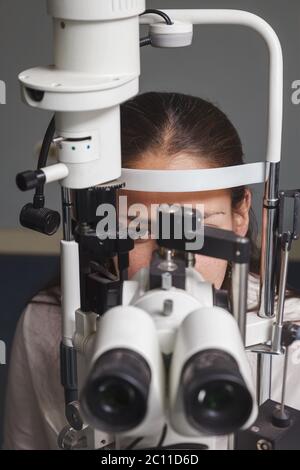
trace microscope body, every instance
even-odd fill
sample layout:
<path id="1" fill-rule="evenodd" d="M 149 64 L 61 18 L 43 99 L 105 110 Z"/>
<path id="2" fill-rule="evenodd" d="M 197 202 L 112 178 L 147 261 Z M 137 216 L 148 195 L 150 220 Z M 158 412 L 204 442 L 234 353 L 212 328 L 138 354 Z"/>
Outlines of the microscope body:
<path id="1" fill-rule="evenodd" d="M 145 9 L 145 0 L 138 0 L 134 2 L 109 0 L 102 1 L 88 0 L 83 3 L 77 0 L 65 1 L 48 0 L 48 12 L 53 18 L 54 56 L 54 64 L 47 67 L 39 67 L 27 70 L 18 76 L 22 85 L 23 100 L 32 107 L 55 112 L 56 133 L 60 138 L 57 144 L 58 161 L 62 164 L 56 168 L 55 178 L 63 187 L 75 189 L 85 188 L 115 180 L 121 176 L 120 113 L 120 104 L 137 94 L 140 71 L 139 28 L 139 16 Z"/>
<path id="2" fill-rule="evenodd" d="M 213 286 L 205 281 L 193 267 L 187 267 L 185 279 L 185 289 L 177 288 L 166 282 L 162 271 L 162 287 L 149 288 L 149 269 L 145 268 L 138 272 L 133 279 L 123 283 L 123 304 L 107 311 L 86 334 L 86 338 L 75 337 L 75 344 L 82 346 L 79 352 L 86 360 L 86 376 L 83 382 L 80 400 L 83 418 L 96 430 L 112 434 L 117 448 L 124 449 L 137 438 L 141 440 L 135 448 L 157 448 L 162 430 L 166 427 L 163 445 L 171 448 L 177 445 L 214 449 L 222 442 L 225 449 L 229 433 L 238 428 L 247 429 L 257 417 L 257 408 L 249 365 L 236 321 L 226 309 L 215 305 L 215 298 Z M 131 354 L 145 367 L 149 375 L 130 366 Z M 233 409 L 239 400 L 244 400 L 243 410 L 234 422 Z M 221 411 L 217 406 L 227 408 L 228 415 L 218 416 Z M 197 374 L 191 372 L 191 367 L 196 367 L 201 364 Z M 117 391 L 114 403 L 110 402 L 115 390 Z M 204 381 L 192 383 L 195 377 Z M 209 403 L 220 399 L 220 403 Z M 194 403 L 190 410 L 188 403 Z M 82 313 L 76 312 L 80 319 Z M 202 393 L 200 402 L 197 397 Z M 140 405 L 140 414 L 136 413 Z M 122 393 L 124 397 L 122 408 Z"/>
<path id="3" fill-rule="evenodd" d="M 283 68 L 281 45 L 276 34 L 264 20 L 250 13 L 234 10 L 170 10 L 157 13 L 145 11 L 145 0 L 47 0 L 48 12 L 53 17 L 54 61 L 52 66 L 29 69 L 19 75 L 23 100 L 32 107 L 55 112 L 55 137 L 53 141 L 57 146 L 58 163 L 50 166 L 38 166 L 37 172 L 26 172 L 19 180 L 21 190 L 37 188 L 36 198 L 25 226 L 35 229 L 41 225 L 36 218 L 45 215 L 41 190 L 45 184 L 58 180 L 62 188 L 63 238 L 61 242 L 62 322 L 61 372 L 65 395 L 67 419 L 71 427 L 60 438 L 61 447 L 72 446 L 72 436 L 79 447 L 102 448 L 113 439 L 119 448 L 127 448 L 138 438 L 137 447 L 170 446 L 177 443 L 194 444 L 216 448 L 217 437 L 249 428 L 257 416 L 257 405 L 244 348 L 259 345 L 255 352 L 262 355 L 260 376 L 265 378 L 271 354 L 281 354 L 282 313 L 274 320 L 274 301 L 276 290 L 275 262 L 278 248 L 279 173 L 282 127 Z M 179 47 L 191 44 L 194 24 L 235 24 L 251 27 L 264 37 L 270 53 L 269 131 L 266 162 L 226 168 L 195 170 L 191 173 L 122 170 L 120 131 L 120 104 L 138 94 L 140 69 L 140 46 L 150 44 L 156 47 Z M 206 283 L 193 268 L 184 266 L 177 277 L 165 266 L 180 261 L 165 259 L 163 270 L 143 270 L 132 280 L 125 279 L 129 261 L 130 243 L 114 239 L 105 249 L 96 239 L 95 204 L 110 194 L 116 206 L 116 195 L 125 182 L 128 190 L 178 192 L 209 190 L 255 183 L 265 183 L 259 316 L 252 312 L 246 316 L 248 260 L 244 255 L 247 242 L 225 233 L 214 234 L 208 241 L 209 255 L 234 261 L 232 280 L 232 311 L 216 302 L 212 286 Z M 101 262 L 118 257 L 118 277 L 102 270 Z M 149 25 L 149 37 L 139 39 L 139 24 Z M 257 399 L 260 404 L 270 385 L 263 380 Z M 159 441 L 157 432 L 166 426 L 167 430 Z"/>

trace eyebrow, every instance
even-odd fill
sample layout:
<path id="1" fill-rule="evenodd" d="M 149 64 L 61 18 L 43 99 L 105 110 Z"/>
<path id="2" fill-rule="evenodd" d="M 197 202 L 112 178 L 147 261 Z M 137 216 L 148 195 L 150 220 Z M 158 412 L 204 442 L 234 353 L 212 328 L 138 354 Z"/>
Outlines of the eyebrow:
<path id="1" fill-rule="evenodd" d="M 204 212 L 204 219 L 205 219 L 213 215 L 225 215 L 227 214 L 223 211 L 214 211 L 210 212 Z"/>

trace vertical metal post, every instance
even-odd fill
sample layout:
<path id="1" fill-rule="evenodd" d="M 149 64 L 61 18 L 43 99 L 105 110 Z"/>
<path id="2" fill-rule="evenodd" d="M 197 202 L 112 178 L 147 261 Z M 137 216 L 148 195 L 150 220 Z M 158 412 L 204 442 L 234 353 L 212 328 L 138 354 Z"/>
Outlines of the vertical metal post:
<path id="1" fill-rule="evenodd" d="M 233 314 L 238 324 L 243 342 L 245 345 L 246 337 L 246 326 L 247 304 L 248 273 L 249 267 L 248 263 L 243 264 L 233 263 L 232 272 L 232 292 Z"/>
<path id="2" fill-rule="evenodd" d="M 280 163 L 269 163 L 269 173 L 265 188 L 263 211 L 262 231 L 261 252 L 260 281 L 260 295 L 259 316 L 265 318 L 274 316 L 274 302 L 276 290 L 276 280 L 275 265 L 277 253 L 277 236 L 279 189 L 279 175 Z"/>
<path id="3" fill-rule="evenodd" d="M 61 193 L 62 203 L 62 210 L 63 232 L 63 239 L 66 241 L 72 241 L 73 239 L 72 228 L 72 210 L 71 189 L 62 187 Z"/>

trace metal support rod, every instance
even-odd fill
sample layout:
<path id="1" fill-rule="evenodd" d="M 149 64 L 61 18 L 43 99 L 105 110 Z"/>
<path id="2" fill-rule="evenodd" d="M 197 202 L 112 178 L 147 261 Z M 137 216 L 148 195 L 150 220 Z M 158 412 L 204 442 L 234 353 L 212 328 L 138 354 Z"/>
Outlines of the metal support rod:
<path id="1" fill-rule="evenodd" d="M 258 405 L 263 404 L 267 399 L 271 398 L 272 384 L 272 354 L 257 353 L 257 366 L 256 389 L 256 397 Z"/>
<path id="2" fill-rule="evenodd" d="M 281 272 L 280 281 L 279 292 L 278 305 L 277 320 L 278 324 L 283 325 L 284 310 L 285 294 L 287 278 L 288 267 L 289 249 L 289 242 L 288 240 L 284 243 L 283 254 L 281 264 Z"/>
<path id="3" fill-rule="evenodd" d="M 75 313 L 80 305 L 79 263 L 78 247 L 77 243 L 73 240 L 72 225 L 72 207 L 71 190 L 67 188 L 62 187 L 61 195 L 62 201 L 63 237 L 60 244 L 61 248 L 61 277 L 62 299 L 62 339 L 60 353 L 61 383 L 64 389 L 65 399 L 65 413 L 67 420 L 71 426 L 77 430 L 81 430 L 83 423 L 78 408 L 78 388 L 77 365 L 77 358 L 76 351 L 73 345 L 73 338 L 75 331 Z"/>
<path id="4" fill-rule="evenodd" d="M 261 391 L 262 367 L 262 354 L 258 352 L 257 356 L 256 375 L 256 400 L 259 406 L 261 403 Z"/>
<path id="5" fill-rule="evenodd" d="M 62 333 L 63 343 L 68 347 L 73 347 L 73 337 L 75 330 L 75 312 L 80 306 L 80 293 L 79 270 L 79 255 L 78 244 L 73 240 L 72 225 L 72 207 L 71 190 L 67 188 L 62 188 L 63 239 L 60 244 L 61 248 L 61 277 L 62 299 Z"/>
<path id="6" fill-rule="evenodd" d="M 283 377 L 282 387 L 281 402 L 280 414 L 284 417 L 285 413 L 285 403 L 286 387 L 288 363 L 288 353 L 289 349 L 287 348 L 286 347 L 285 354 L 284 364 Z"/>
<path id="7" fill-rule="evenodd" d="M 276 321 L 273 327 L 272 350 L 278 354 L 282 352 L 282 333 L 284 314 L 285 293 L 286 289 L 287 276 L 288 268 L 288 264 L 290 245 L 290 238 L 286 238 L 282 243 L 282 250 L 281 263 L 279 285 L 279 289 L 277 306 L 277 310 Z"/>
<path id="8" fill-rule="evenodd" d="M 63 236 L 65 241 L 72 241 L 73 239 L 72 228 L 72 208 L 71 189 L 62 187 L 61 193 L 62 203 L 62 209 L 63 231 Z"/>
<path id="9" fill-rule="evenodd" d="M 232 297 L 233 315 L 236 320 L 239 327 L 242 339 L 244 344 L 246 339 L 246 327 L 247 305 L 247 298 L 248 276 L 248 263 L 243 264 L 233 263 L 232 270 Z"/>
<path id="10" fill-rule="evenodd" d="M 259 317 L 274 317 L 274 302 L 276 290 L 276 284 L 275 265 L 277 253 L 277 237 L 279 190 L 279 173 L 280 163 L 270 163 L 269 170 L 269 175 L 266 183 L 265 190 L 263 212 L 262 230 L 261 253 L 260 280 L 260 294 Z"/>

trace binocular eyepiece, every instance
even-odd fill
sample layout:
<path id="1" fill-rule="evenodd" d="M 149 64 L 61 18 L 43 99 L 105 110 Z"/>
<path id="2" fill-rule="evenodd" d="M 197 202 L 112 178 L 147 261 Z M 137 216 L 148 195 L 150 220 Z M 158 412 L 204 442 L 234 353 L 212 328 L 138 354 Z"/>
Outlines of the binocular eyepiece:
<path id="1" fill-rule="evenodd" d="M 240 373 L 238 365 L 234 358 L 229 354 L 220 350 L 212 349 L 198 352 L 187 361 L 182 371 L 181 382 L 184 409 L 187 420 L 193 427 L 201 432 L 211 433 L 215 435 L 229 434 L 242 427 L 249 417 L 252 409 L 252 398 L 243 378 Z"/>
<path id="2" fill-rule="evenodd" d="M 143 357 L 139 354 L 132 350 L 121 348 L 117 348 L 106 352 L 98 358 L 93 367 L 85 388 L 85 407 L 89 409 L 89 414 L 93 415 L 99 428 L 104 429 L 108 432 L 125 432 L 137 426 L 142 422 L 146 415 L 149 392 L 151 384 L 151 371 L 149 366 Z"/>
<path id="3" fill-rule="evenodd" d="M 214 435 L 226 435 L 249 426 L 256 419 L 257 408 L 251 382 L 251 374 L 236 322 L 228 312 L 219 307 L 204 307 L 187 315 L 177 331 L 170 366 L 167 368 L 158 338 L 159 333 L 151 316 L 139 308 L 130 306 L 112 308 L 100 319 L 99 330 L 96 335 L 94 359 L 81 395 L 81 405 L 88 422 L 98 429 L 110 433 L 126 433 L 131 436 L 149 435 L 156 432 L 168 419 L 175 432 L 185 436 Z"/>

